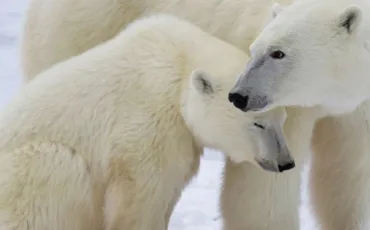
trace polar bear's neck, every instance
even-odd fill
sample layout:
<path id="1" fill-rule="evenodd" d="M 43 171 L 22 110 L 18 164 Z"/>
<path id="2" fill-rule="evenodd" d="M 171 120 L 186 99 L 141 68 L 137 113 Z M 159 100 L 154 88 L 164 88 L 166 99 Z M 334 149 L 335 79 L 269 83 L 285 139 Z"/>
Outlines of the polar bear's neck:
<path id="1" fill-rule="evenodd" d="M 364 178 L 368 178 L 368 173 L 364 173 L 369 171 L 368 163 L 370 160 L 370 131 L 369 133 L 370 127 L 370 99 L 360 105 L 354 112 L 335 117 L 327 117 L 318 121 L 315 127 L 312 138 L 313 162 L 313 166 L 341 168 L 342 176 L 346 176 L 346 172 L 352 172 L 347 170 L 350 166 L 358 172 L 363 172 L 356 175 L 355 180 L 360 181 Z"/>
<path id="2" fill-rule="evenodd" d="M 297 107 L 286 107 L 287 115 L 288 113 L 286 122 L 284 126 L 284 131 L 288 142 L 288 146 L 293 154 L 294 158 L 297 164 L 303 163 L 304 159 L 310 154 L 310 147 L 313 130 L 315 126 L 316 121 L 321 118 L 326 114 L 322 109 L 314 107 L 309 108 Z"/>
<path id="3" fill-rule="evenodd" d="M 370 99 L 360 105 L 355 111 L 346 114 L 334 116 L 327 116 L 327 113 L 317 108 L 287 108 L 288 117 L 284 127 L 284 131 L 287 137 L 289 147 L 294 155 L 296 161 L 303 161 L 312 154 L 313 160 L 320 161 L 324 158 L 332 157 L 334 156 L 340 158 L 343 163 L 347 161 L 350 162 L 355 158 L 360 160 L 355 162 L 368 162 L 370 159 L 370 145 L 369 141 L 370 135 Z M 336 162 L 336 159 L 329 159 L 325 162 Z"/>

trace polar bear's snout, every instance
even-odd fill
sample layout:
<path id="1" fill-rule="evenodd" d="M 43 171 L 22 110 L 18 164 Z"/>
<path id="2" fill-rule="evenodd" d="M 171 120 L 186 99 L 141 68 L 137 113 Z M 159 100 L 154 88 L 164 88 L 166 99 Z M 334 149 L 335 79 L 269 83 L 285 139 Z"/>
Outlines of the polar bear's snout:
<path id="1" fill-rule="evenodd" d="M 267 161 L 260 161 L 258 162 L 262 169 L 263 168 L 265 170 L 275 172 L 283 172 L 294 168 L 295 166 L 295 162 L 293 161 L 283 164 L 279 165 L 274 164 L 273 162 Z"/>
<path id="2" fill-rule="evenodd" d="M 254 121 L 253 125 L 249 126 L 248 133 L 250 133 L 253 137 L 256 155 L 255 160 L 261 168 L 268 171 L 277 172 L 282 172 L 291 169 L 295 167 L 295 162 L 288 147 L 286 138 L 284 134 L 283 128 L 286 120 L 287 115 L 286 111 L 284 107 L 279 107 L 274 109 L 260 113 L 256 113 L 252 116 Z"/>
<path id="3" fill-rule="evenodd" d="M 274 172 L 282 172 L 291 169 L 295 167 L 295 163 L 293 158 L 287 146 L 285 138 L 283 134 L 279 128 L 275 127 L 271 127 L 261 131 L 261 135 L 258 135 L 260 146 L 261 154 L 260 158 L 257 158 L 256 160 L 262 169 Z"/>
<path id="4" fill-rule="evenodd" d="M 230 92 L 228 98 L 231 103 L 237 108 L 245 112 L 250 111 L 258 111 L 265 108 L 268 104 L 268 102 L 267 97 L 253 94 L 250 90 L 244 90 L 241 88 L 233 88 Z"/>
<path id="5" fill-rule="evenodd" d="M 238 93 L 234 93 L 230 92 L 228 98 L 231 103 L 237 108 L 243 111 L 246 107 L 248 103 L 249 99 L 248 95 L 243 96 L 243 95 Z"/>
<path id="6" fill-rule="evenodd" d="M 262 81 L 257 77 L 258 73 L 256 74 L 250 66 L 252 66 L 249 64 L 246 69 L 239 77 L 237 81 L 229 93 L 229 101 L 234 104 L 235 107 L 245 112 L 248 111 L 258 111 L 264 108 L 269 104 L 269 100 L 267 94 L 265 93 L 266 89 L 266 85 L 264 85 Z M 268 82 L 265 83 L 268 84 Z"/>

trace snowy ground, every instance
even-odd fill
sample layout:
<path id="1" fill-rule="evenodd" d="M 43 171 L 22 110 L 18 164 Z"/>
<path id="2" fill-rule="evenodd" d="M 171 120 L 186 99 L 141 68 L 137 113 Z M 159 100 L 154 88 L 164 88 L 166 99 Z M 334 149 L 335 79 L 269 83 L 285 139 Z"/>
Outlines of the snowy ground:
<path id="1" fill-rule="evenodd" d="M 221 182 L 220 177 L 223 164 L 222 154 L 208 150 L 202 161 L 200 173 L 189 186 L 184 193 L 173 214 L 170 224 L 169 230 L 220 230 L 221 222 L 218 211 L 218 196 Z M 20 32 L 25 9 L 27 5 L 28 0 L 0 0 L 0 95 L 0 108 L 18 91 L 21 80 L 21 73 L 19 65 L 19 60 L 18 45 Z M 302 229 L 312 230 L 313 227 L 306 209 L 304 209 L 304 215 L 307 222 L 303 224 Z"/>

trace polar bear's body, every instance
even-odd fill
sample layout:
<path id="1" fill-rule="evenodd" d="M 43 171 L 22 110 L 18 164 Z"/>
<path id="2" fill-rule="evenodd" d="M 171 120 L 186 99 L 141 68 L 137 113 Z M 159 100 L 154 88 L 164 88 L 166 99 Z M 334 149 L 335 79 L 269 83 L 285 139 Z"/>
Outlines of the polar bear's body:
<path id="1" fill-rule="evenodd" d="M 185 19 L 199 26 L 206 31 L 246 51 L 260 30 L 271 18 L 271 12 L 272 0 L 157 0 L 103 0 L 82 0 L 78 1 L 68 0 L 53 2 L 42 0 L 32 0 L 28 10 L 23 39 L 23 67 L 25 75 L 25 81 L 32 79 L 35 75 L 52 65 L 68 58 L 79 54 L 113 37 L 132 21 L 142 16 L 158 13 L 168 13 Z M 289 3 L 293 0 L 278 0 L 283 3 Z"/>
<path id="2" fill-rule="evenodd" d="M 171 212 L 187 182 L 197 171 L 204 146 L 230 153 L 229 157 L 237 161 L 252 160 L 262 156 L 251 155 L 248 127 L 253 121 L 243 113 L 234 109 L 225 96 L 248 58 L 245 53 L 214 37 L 187 22 L 168 16 L 156 16 L 146 19 L 139 20 L 113 39 L 82 54 L 52 67 L 25 86 L 21 92 L 2 112 L 0 119 L 0 229 L 9 230 L 75 230 L 112 229 L 146 229 L 161 230 L 166 229 Z"/>

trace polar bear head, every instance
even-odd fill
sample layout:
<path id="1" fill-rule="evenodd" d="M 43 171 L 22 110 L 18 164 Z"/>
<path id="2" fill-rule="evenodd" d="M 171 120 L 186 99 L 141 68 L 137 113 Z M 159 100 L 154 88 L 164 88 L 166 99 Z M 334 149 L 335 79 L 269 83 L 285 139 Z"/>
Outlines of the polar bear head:
<path id="1" fill-rule="evenodd" d="M 369 99 L 370 91 L 370 55 L 369 50 L 370 30 L 363 9 L 367 5 L 359 2 L 363 0 L 330 0 L 326 1 L 320 0 L 306 0 L 296 2 L 284 9 L 276 4 L 273 15 L 274 19 L 266 26 L 250 47 L 251 59 L 248 63 L 246 68 L 230 92 L 229 99 L 235 106 L 244 111 L 250 110 L 259 111 L 277 106 L 317 106 L 323 108 L 330 114 L 338 114 L 352 111 L 365 100 Z"/>
<path id="2" fill-rule="evenodd" d="M 194 70 L 191 76 L 189 87 L 184 100 L 183 111 L 183 115 L 187 124 L 190 128 L 196 138 L 203 146 L 220 150 L 230 157 L 235 162 L 241 162 L 248 161 L 268 171 L 280 172 L 294 168 L 294 163 L 286 144 L 282 129 L 286 116 L 284 109 L 277 109 L 267 113 L 262 113 L 253 117 L 234 108 L 227 100 L 227 95 L 230 88 L 235 82 L 236 78 L 229 75 L 223 77 L 211 75 L 201 70 Z"/>

